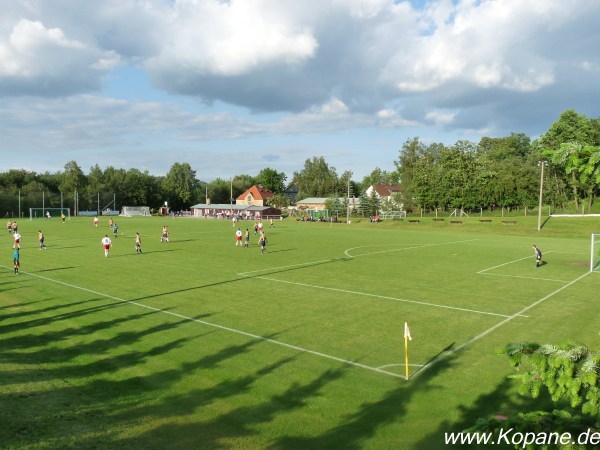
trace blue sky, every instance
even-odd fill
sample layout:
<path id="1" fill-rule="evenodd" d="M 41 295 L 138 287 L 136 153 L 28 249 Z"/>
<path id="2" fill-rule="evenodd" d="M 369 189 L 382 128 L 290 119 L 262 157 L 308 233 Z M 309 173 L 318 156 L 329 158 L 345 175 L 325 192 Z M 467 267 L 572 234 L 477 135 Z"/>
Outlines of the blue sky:
<path id="1" fill-rule="evenodd" d="M 77 0 L 0 0 L 0 127 L 1 171 L 19 167 L 37 172 L 60 171 L 67 162 L 75 159 L 86 173 L 92 165 L 137 168 L 162 176 L 174 162 L 188 162 L 203 181 L 243 174 L 255 175 L 266 166 L 291 175 L 302 168 L 306 159 L 321 155 L 340 174 L 349 169 L 358 181 L 374 169 L 393 170 L 403 142 L 413 138 L 450 145 L 462 138 L 476 142 L 483 136 L 501 137 L 517 131 L 535 137 L 546 131 L 566 108 L 593 117 L 600 117 L 600 32 L 595 22 L 600 15 L 600 2 L 585 0 L 434 0 L 430 1 L 358 0 L 111 0 L 85 3 Z"/>

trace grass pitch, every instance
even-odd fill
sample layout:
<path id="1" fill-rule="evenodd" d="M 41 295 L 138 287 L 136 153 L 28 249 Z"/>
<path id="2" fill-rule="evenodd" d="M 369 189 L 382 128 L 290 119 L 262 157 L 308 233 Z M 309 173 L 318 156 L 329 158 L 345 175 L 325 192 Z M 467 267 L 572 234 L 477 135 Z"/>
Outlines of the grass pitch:
<path id="1" fill-rule="evenodd" d="M 251 222 L 239 224 L 251 234 L 250 249 L 236 247 L 231 222 L 189 219 L 117 218 L 120 233 L 106 259 L 99 241 L 109 231 L 107 218 L 95 229 L 91 219 L 73 218 L 64 224 L 54 220 L 22 220 L 21 276 L 12 274 L 12 238 L 6 233 L 0 277 L 0 448 L 188 449 L 193 448 L 348 448 L 444 448 L 444 432 L 461 431 L 481 416 L 517 414 L 529 400 L 516 396 L 507 359 L 494 353 L 508 342 L 563 342 L 570 339 L 598 348 L 597 273 L 589 273 L 589 233 L 600 227 L 597 220 L 550 221 L 537 233 L 535 218 L 518 218 L 516 225 L 465 219 L 461 225 L 424 218 L 420 223 L 342 224 L 300 223 L 288 219 L 267 229 L 267 254 L 261 254 Z M 404 321 L 411 329 L 409 380 L 404 380 Z M 546 264 L 535 270 L 532 243 L 541 248 Z M 37 229 L 45 231 L 48 250 L 38 250 Z M 141 233 L 143 254 L 135 255 L 134 232 Z M 172 242 L 160 243 L 161 227 L 168 224 Z"/>

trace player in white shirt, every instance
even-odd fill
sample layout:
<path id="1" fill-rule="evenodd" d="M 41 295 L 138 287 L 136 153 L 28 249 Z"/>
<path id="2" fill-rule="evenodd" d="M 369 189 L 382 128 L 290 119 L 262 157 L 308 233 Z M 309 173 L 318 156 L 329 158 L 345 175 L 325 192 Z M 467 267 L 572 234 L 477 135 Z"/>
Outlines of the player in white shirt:
<path id="1" fill-rule="evenodd" d="M 14 240 L 13 248 L 21 249 L 20 248 L 20 240 L 21 236 L 20 233 L 16 232 L 13 234 Z"/>
<path id="2" fill-rule="evenodd" d="M 105 257 L 108 257 L 109 250 L 111 246 L 111 240 L 106 234 L 105 236 L 101 241 L 101 243 L 104 249 Z"/>

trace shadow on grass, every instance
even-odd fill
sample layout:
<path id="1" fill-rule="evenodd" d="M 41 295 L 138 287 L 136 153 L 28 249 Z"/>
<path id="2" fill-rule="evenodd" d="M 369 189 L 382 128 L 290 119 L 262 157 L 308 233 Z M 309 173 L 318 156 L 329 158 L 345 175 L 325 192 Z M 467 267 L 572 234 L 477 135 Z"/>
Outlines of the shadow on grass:
<path id="1" fill-rule="evenodd" d="M 442 422 L 437 430 L 414 445 L 414 450 L 428 450 L 434 448 L 450 448 L 445 446 L 445 433 L 460 432 L 474 426 L 478 418 L 489 418 L 493 416 L 503 416 L 513 418 L 519 414 L 527 411 L 544 410 L 551 411 L 555 407 L 547 393 L 542 393 L 538 399 L 522 396 L 517 394 L 519 382 L 506 378 L 491 391 L 478 397 L 476 401 L 468 407 L 464 406 L 458 406 L 460 418 L 454 422 L 448 421 Z M 490 448 L 490 446 L 472 447 L 474 446 L 455 446 L 452 448 Z"/>
<path id="2" fill-rule="evenodd" d="M 66 266 L 68 267 L 64 267 L 50 268 L 33 271 L 29 272 L 32 274 L 37 274 L 46 272 L 50 272 L 63 270 L 74 269 L 78 267 L 76 266 Z"/>
<path id="3" fill-rule="evenodd" d="M 324 364 L 328 369 L 312 372 L 306 371 L 299 378 L 290 378 L 286 366 L 298 358 L 296 351 L 273 361 L 263 352 L 258 353 L 270 361 L 262 364 L 252 355 L 266 343 L 262 340 L 242 336 L 239 344 L 219 345 L 214 336 L 220 331 L 212 330 L 197 335 L 181 337 L 180 328 L 191 322 L 162 315 L 155 311 L 132 314 L 108 320 L 94 320 L 105 316 L 93 316 L 116 304 L 88 307 L 84 301 L 70 304 L 75 310 L 60 313 L 60 304 L 46 308 L 42 317 L 27 322 L 27 330 L 20 324 L 10 324 L 0 330 L 0 374 L 2 381 L 0 392 L 0 434 L 7 447 L 90 448 L 104 449 L 125 448 L 222 448 L 233 442 L 262 443 L 274 449 L 303 448 L 334 448 L 359 449 L 384 426 L 405 418 L 413 395 L 423 389 L 436 388 L 430 383 L 452 364 L 452 357 L 445 358 L 409 384 L 399 380 L 398 386 L 380 397 L 346 411 L 335 426 L 318 435 L 306 435 L 301 428 L 279 429 L 275 436 L 264 435 L 264 429 L 281 415 L 311 413 L 312 399 L 325 399 L 336 391 L 335 384 L 361 370 L 345 364 Z M 277 379 L 277 388 L 267 389 L 269 376 Z M 203 351 L 203 339 L 212 336 L 206 343 L 217 351 Z M 152 326 L 147 326 L 149 316 L 162 321 Z M 188 352 L 196 346 L 200 349 L 198 358 Z M 123 326 L 129 324 L 140 329 L 119 331 Z M 265 337 L 275 340 L 284 330 Z M 343 399 L 331 398 L 331 402 L 345 403 Z M 178 359 L 168 356 L 175 351 L 179 353 Z M 365 386 L 365 395 L 372 392 Z M 181 352 L 189 356 L 182 360 Z"/>

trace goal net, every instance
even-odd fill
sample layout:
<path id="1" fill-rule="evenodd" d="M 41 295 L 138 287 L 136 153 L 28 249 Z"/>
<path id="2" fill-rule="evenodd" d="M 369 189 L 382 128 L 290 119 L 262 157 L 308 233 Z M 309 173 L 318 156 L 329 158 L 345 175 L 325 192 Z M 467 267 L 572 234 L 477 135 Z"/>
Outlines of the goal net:
<path id="1" fill-rule="evenodd" d="M 30 221 L 37 218 L 43 218 L 48 219 L 55 218 L 59 218 L 63 215 L 70 220 L 70 208 L 29 208 L 30 216 Z"/>
<path id="2" fill-rule="evenodd" d="M 590 271 L 596 272 L 600 272 L 600 233 L 592 233 L 591 238 L 591 252 L 590 267 Z"/>
<path id="3" fill-rule="evenodd" d="M 146 206 L 123 206 L 122 209 L 121 216 L 131 217 L 134 216 L 151 216 L 150 212 L 150 208 Z"/>

